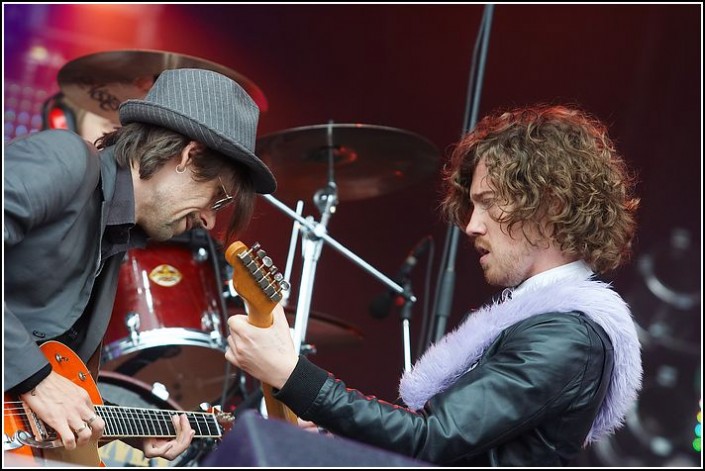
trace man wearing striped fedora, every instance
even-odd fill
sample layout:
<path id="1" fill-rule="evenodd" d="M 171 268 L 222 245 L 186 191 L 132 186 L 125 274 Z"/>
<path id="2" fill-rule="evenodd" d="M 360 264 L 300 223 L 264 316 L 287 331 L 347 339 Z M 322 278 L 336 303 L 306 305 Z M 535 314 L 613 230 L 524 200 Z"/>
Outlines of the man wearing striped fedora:
<path id="1" fill-rule="evenodd" d="M 5 293 L 4 314 L 4 391 L 19 398 L 47 425 L 55 430 L 66 451 L 97 441 L 106 424 L 97 414 L 87 392 L 53 370 L 38 345 L 48 340 L 60 340 L 86 361 L 97 351 L 107 328 L 115 297 L 121 260 L 128 249 L 145 246 L 147 239 L 163 241 L 197 227 L 211 230 L 215 226 L 217 210 L 229 205 L 235 206 L 227 226 L 227 240 L 232 238 L 247 225 L 253 209 L 255 193 L 273 193 L 277 184 L 269 169 L 254 153 L 259 110 L 247 93 L 234 81 L 216 72 L 199 69 L 176 69 L 163 72 L 143 100 L 129 100 L 120 105 L 119 114 L 122 127 L 100 138 L 94 147 L 73 132 L 62 130 L 41 131 L 15 140 L 5 147 L 4 202 Z M 172 460 L 189 446 L 193 433 L 185 415 L 174 417 L 175 439 L 144 439 L 143 448 L 147 457 L 161 456 Z"/>

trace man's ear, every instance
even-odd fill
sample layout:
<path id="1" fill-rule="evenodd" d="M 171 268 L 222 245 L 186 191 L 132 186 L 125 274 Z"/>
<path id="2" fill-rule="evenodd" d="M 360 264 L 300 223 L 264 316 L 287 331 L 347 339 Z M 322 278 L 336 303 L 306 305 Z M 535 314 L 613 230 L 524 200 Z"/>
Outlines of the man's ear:
<path id="1" fill-rule="evenodd" d="M 202 153 L 205 148 L 204 145 L 196 141 L 190 141 L 184 148 L 181 153 L 179 165 L 184 169 L 189 164 L 194 154 Z"/>
<path id="2" fill-rule="evenodd" d="M 546 210 L 549 217 L 554 217 L 562 213 L 565 209 L 566 205 L 564 201 L 551 192 L 545 196 L 547 202 L 546 206 Z"/>

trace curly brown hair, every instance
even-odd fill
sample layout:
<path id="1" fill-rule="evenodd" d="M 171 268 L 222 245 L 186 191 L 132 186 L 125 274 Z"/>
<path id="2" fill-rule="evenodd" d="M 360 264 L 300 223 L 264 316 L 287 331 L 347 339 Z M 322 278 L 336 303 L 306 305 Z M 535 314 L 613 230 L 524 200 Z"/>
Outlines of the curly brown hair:
<path id="1" fill-rule="evenodd" d="M 561 106 L 538 105 L 533 107 L 495 113 L 486 117 L 458 143 L 443 171 L 445 195 L 441 205 L 447 220 L 462 227 L 468 223 L 473 208 L 469 192 L 474 171 L 480 160 L 485 159 L 490 184 L 495 192 L 496 203 L 506 209 L 498 221 L 505 224 L 510 231 L 516 225 L 524 229 L 528 223 L 536 228 L 540 237 L 552 239 L 564 253 L 582 258 L 599 274 L 615 269 L 629 257 L 636 226 L 635 213 L 640 201 L 633 194 L 635 179 L 608 136 L 606 126 L 582 110 Z"/>
<path id="2" fill-rule="evenodd" d="M 136 163 L 140 164 L 140 179 L 148 180 L 173 157 L 180 154 L 192 139 L 165 128 L 148 124 L 135 122 L 127 124 L 113 132 L 104 135 L 96 141 L 97 148 L 115 147 L 115 159 L 121 167 L 128 167 Z M 254 184 L 247 169 L 226 156 L 204 146 L 199 150 L 194 151 L 191 155 L 194 165 L 194 178 L 198 181 L 209 181 L 219 177 L 231 187 L 235 201 L 235 208 L 226 230 L 225 241 L 233 241 L 239 232 L 248 224 L 254 209 L 255 197 Z"/>

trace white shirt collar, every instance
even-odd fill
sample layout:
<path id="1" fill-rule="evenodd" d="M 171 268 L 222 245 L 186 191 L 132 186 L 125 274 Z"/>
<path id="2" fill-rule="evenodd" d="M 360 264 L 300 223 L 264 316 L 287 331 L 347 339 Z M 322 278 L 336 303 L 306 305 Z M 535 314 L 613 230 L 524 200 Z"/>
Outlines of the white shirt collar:
<path id="1" fill-rule="evenodd" d="M 589 279 L 594 273 L 586 262 L 582 260 L 578 260 L 567 264 L 556 267 L 540 273 L 529 278 L 522 283 L 511 292 L 511 298 L 514 299 L 526 292 L 540 287 L 544 287 L 555 283 L 562 280 L 571 280 L 580 281 Z"/>

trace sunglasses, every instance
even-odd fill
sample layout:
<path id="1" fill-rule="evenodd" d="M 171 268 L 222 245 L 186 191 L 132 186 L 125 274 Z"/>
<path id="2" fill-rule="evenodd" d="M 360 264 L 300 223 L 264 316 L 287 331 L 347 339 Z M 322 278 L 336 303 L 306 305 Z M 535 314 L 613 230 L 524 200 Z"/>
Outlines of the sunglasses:
<path id="1" fill-rule="evenodd" d="M 234 199 L 227 191 L 222 181 L 221 177 L 218 177 L 219 179 L 224 196 L 213 203 L 210 209 L 215 212 L 233 203 Z"/>

